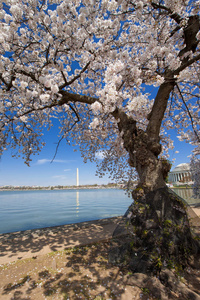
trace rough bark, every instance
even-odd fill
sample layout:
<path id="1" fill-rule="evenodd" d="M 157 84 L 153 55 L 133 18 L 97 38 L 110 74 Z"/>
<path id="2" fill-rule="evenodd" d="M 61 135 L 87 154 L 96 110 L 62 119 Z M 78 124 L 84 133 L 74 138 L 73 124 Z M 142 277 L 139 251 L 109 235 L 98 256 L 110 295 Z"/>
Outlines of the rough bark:
<path id="1" fill-rule="evenodd" d="M 165 160 L 161 159 L 158 157 L 161 151 L 161 147 L 159 135 L 159 131 L 154 128 L 160 127 L 161 123 L 160 120 L 156 119 L 154 112 L 152 113 L 151 118 L 153 125 L 149 128 L 149 132 L 145 132 L 142 130 L 137 128 L 136 123 L 132 118 L 127 116 L 125 113 L 116 110 L 113 114 L 115 117 L 120 119 L 120 122 L 118 123 L 119 131 L 122 132 L 122 136 L 124 143 L 125 148 L 129 154 L 129 164 L 137 170 L 139 177 L 139 182 L 138 186 L 133 193 L 133 197 L 135 200 L 140 197 L 147 193 L 156 189 L 164 187 L 166 185 L 165 180 L 170 169 L 170 164 Z M 167 88 L 168 94 L 173 87 Z M 166 95 L 163 101 L 167 101 Z M 163 114 L 163 110 L 160 109 L 160 113 Z M 161 90 L 164 88 L 162 86 Z M 160 105 L 158 102 L 158 107 Z"/>
<path id="2" fill-rule="evenodd" d="M 130 207 L 129 212 L 130 212 L 129 217 L 132 227 L 135 245 L 142 249 L 146 249 L 151 266 L 152 265 L 158 269 L 164 265 L 165 267 L 175 264 L 182 266 L 186 265 L 189 259 L 190 255 L 197 253 L 199 250 L 199 245 L 192 235 L 188 218 L 186 211 L 186 206 L 180 197 L 166 187 L 150 192 L 136 201 L 133 206 Z"/>
<path id="3" fill-rule="evenodd" d="M 147 132 L 137 128 L 136 122 L 125 114 L 116 110 L 113 114 L 121 120 L 118 124 L 124 142 L 124 146 L 129 154 L 129 161 L 130 165 L 136 168 L 139 176 L 139 183 L 132 193 L 134 202 L 130 207 L 126 215 L 128 226 L 132 239 L 128 244 L 124 245 L 121 249 L 117 249 L 117 261 L 122 263 L 125 258 L 127 264 L 127 257 L 129 257 L 128 262 L 129 266 L 133 272 L 157 272 L 164 268 L 176 267 L 182 268 L 188 264 L 191 256 L 200 252 L 200 245 L 191 231 L 185 205 L 182 199 L 166 187 L 165 180 L 171 167 L 169 162 L 160 158 L 161 146 L 159 140 L 159 128 L 161 124 L 160 120 L 153 111 L 150 117 L 151 125 L 147 127 Z M 160 92 L 164 90 L 167 93 L 162 93 L 158 96 L 159 102 L 154 105 L 158 114 L 163 114 L 164 110 L 158 109 L 160 105 L 159 101 L 163 103 L 167 102 L 167 95 L 173 87 L 170 82 L 170 87 L 166 85 L 161 87 Z"/>
<path id="4" fill-rule="evenodd" d="M 167 188 L 165 181 L 171 166 L 169 162 L 160 158 L 161 147 L 159 135 L 161 123 L 165 112 L 170 93 L 173 89 L 174 85 L 174 81 L 171 74 L 168 74 L 172 80 L 168 80 L 160 87 L 151 112 L 149 116 L 149 122 L 146 132 L 137 128 L 136 122 L 124 113 L 117 110 L 112 114 L 121 121 L 118 124 L 119 130 L 122 134 L 125 148 L 129 154 L 129 164 L 137 170 L 139 177 L 139 183 L 132 193 L 134 203 L 129 209 L 126 215 L 129 226 L 129 230 L 132 236 L 132 241 L 128 245 L 124 245 L 122 250 L 118 251 L 119 255 L 125 257 L 130 256 L 129 265 L 133 272 L 159 271 L 164 267 L 168 267 L 177 266 L 182 268 L 188 264 L 190 257 L 200 251 L 200 247 L 199 243 L 192 234 L 186 210 L 186 206 L 181 198 Z"/>
<path id="5" fill-rule="evenodd" d="M 167 187 L 164 187 L 150 192 L 141 197 L 130 206 L 125 215 L 126 224 L 131 239 L 128 242 L 118 249 L 114 249 L 110 255 L 110 261 L 119 264 L 128 266 L 132 272 L 152 273 L 155 274 L 166 268 L 174 268 L 179 271 L 184 269 L 190 262 L 191 257 L 200 253 L 200 245 L 197 237 L 192 233 L 186 211 L 186 206 L 183 200 Z"/>
<path id="6" fill-rule="evenodd" d="M 148 135 L 150 135 L 151 139 L 156 141 L 159 137 L 161 124 L 163 120 L 164 114 L 165 113 L 169 97 L 169 96 L 173 89 L 175 84 L 175 80 L 173 74 L 173 72 L 169 71 L 167 71 L 165 75 L 165 81 L 160 87 L 158 91 L 151 111 L 148 117 L 149 123 L 146 131 Z"/>

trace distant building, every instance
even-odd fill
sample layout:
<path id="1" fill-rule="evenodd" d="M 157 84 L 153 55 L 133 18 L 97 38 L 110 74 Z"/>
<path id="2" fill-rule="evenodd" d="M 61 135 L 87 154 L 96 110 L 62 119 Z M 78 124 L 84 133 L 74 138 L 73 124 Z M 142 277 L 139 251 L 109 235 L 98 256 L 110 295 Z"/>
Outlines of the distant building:
<path id="1" fill-rule="evenodd" d="M 188 183 L 192 181 L 191 177 L 190 164 L 188 163 L 182 163 L 177 166 L 169 173 L 168 182 L 174 184 Z"/>

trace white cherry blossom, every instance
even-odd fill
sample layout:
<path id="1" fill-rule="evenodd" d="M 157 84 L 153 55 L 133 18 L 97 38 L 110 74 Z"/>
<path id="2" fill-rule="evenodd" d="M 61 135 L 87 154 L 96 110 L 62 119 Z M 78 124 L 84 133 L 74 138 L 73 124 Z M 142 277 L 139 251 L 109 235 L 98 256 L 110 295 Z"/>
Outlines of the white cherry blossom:
<path id="1" fill-rule="evenodd" d="M 16 1 L 4 0 L 1 5 L 0 18 L 0 136 L 1 140 L 0 155 L 8 146 L 16 148 L 15 139 L 10 142 L 10 136 L 15 134 L 16 127 L 18 142 L 17 146 L 23 154 L 26 163 L 30 163 L 31 155 L 39 151 L 43 146 L 41 139 L 43 126 L 52 127 L 52 119 L 57 118 L 61 123 L 60 137 L 72 140 L 72 144 L 78 144 L 85 160 L 89 159 L 97 162 L 99 174 L 104 174 L 107 170 L 116 178 L 131 176 L 134 163 L 129 166 L 128 158 L 134 160 L 134 152 L 128 151 L 126 146 L 125 130 L 120 127 L 123 120 L 136 122 L 137 130 L 141 130 L 154 140 L 160 139 L 162 143 L 162 151 L 157 159 L 167 154 L 167 149 L 172 148 L 173 144 L 166 133 L 168 129 L 175 128 L 180 139 L 194 144 L 194 156 L 199 152 L 200 99 L 199 86 L 199 47 L 200 33 L 198 27 L 200 1 L 164 0 L 158 1 L 138 0 L 94 0 L 44 1 L 20 0 Z M 104 159 L 99 163 L 95 155 L 96 151 L 105 151 Z M 194 28 L 189 40 L 187 40 L 188 23 Z M 162 89 L 170 87 L 164 98 Z M 159 108 L 154 108 L 158 103 L 162 103 Z M 19 130 L 24 122 L 24 131 Z"/>

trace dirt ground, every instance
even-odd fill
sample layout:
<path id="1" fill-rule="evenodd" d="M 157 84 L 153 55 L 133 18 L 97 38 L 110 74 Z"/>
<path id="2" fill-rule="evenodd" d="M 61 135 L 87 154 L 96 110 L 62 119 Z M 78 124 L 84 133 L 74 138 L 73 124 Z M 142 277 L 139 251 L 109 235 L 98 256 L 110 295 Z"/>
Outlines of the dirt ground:
<path id="1" fill-rule="evenodd" d="M 72 299 L 76 300 L 81 299 L 93 299 L 97 300 L 110 299 L 132 300 L 143 299 L 185 299 L 189 300 L 194 298 L 186 298 L 178 292 L 170 295 L 170 289 L 165 289 L 156 278 L 151 279 L 144 274 L 133 274 L 125 268 L 121 269 L 116 266 L 112 265 L 108 262 L 108 254 L 111 244 L 116 243 L 113 241 L 107 241 L 68 249 L 34 257 L 2 265 L 0 269 L 0 299 L 3 300 L 11 299 L 20 300 L 30 299 L 34 300 L 47 299 L 61 299 L 63 300 Z M 195 292 L 200 297 L 200 270 L 189 268 L 181 275 L 181 282 Z"/>
<path id="2" fill-rule="evenodd" d="M 109 247 L 108 243 L 100 243 L 92 245 L 68 249 L 63 251 L 54 252 L 41 256 L 19 261 L 1 267 L 0 284 L 0 299 L 38 299 L 109 299 L 141 299 L 142 291 L 139 287 L 128 287 L 128 291 L 123 280 L 123 273 L 116 267 L 112 266 L 108 263 L 107 252 Z"/>

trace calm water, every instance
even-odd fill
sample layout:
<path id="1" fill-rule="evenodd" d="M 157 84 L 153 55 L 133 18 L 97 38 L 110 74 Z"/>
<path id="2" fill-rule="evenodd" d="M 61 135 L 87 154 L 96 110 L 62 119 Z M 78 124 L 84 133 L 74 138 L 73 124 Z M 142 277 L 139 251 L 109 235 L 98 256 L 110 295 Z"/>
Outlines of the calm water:
<path id="1" fill-rule="evenodd" d="M 193 204 L 200 203 L 200 199 L 198 198 L 194 198 L 193 193 L 193 189 L 191 188 L 172 188 L 173 191 L 181 197 L 186 200 L 189 205 Z"/>
<path id="2" fill-rule="evenodd" d="M 123 215 L 132 201 L 125 193 L 123 190 L 111 189 L 99 190 L 93 189 L 95 190 L 76 190 L 30 191 L 0 191 L 0 233 L 4 233 L 55 226 L 93 220 Z"/>

